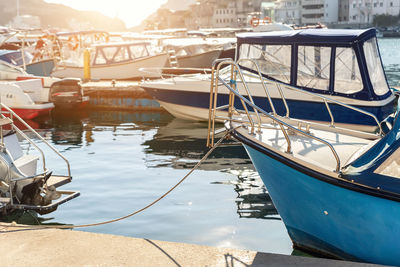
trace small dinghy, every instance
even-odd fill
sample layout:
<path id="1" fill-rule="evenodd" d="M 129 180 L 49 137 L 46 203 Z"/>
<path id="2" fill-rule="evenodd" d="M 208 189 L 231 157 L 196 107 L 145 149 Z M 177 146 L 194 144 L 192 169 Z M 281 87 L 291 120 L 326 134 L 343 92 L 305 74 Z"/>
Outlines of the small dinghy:
<path id="1" fill-rule="evenodd" d="M 337 258 L 381 264 L 399 266 L 400 234 L 400 105 L 397 111 L 380 123 L 378 118 L 374 114 L 329 98 L 321 94 L 312 93 L 306 90 L 298 90 L 297 93 L 309 96 L 313 99 L 318 99 L 327 105 L 318 112 L 330 114 L 331 120 L 329 125 L 308 120 L 295 119 L 297 110 L 289 108 L 283 117 L 276 113 L 275 104 L 266 90 L 270 113 L 257 105 L 251 93 L 252 85 L 245 83 L 246 92 L 242 93 L 236 88 L 235 75 L 243 76 L 241 69 L 235 62 L 226 61 L 219 64 L 230 64 L 233 69 L 230 83 L 226 83 L 217 71 L 213 73 L 215 80 L 211 81 L 211 102 L 208 145 L 213 146 L 215 133 L 215 122 L 224 120 L 226 130 L 244 146 L 267 189 L 286 227 L 295 247 Z M 357 113 L 376 123 L 377 132 L 373 133 L 338 127 L 337 123 L 337 114 L 331 107 L 332 102 L 350 113 Z M 219 86 L 229 91 L 229 104 L 221 106 L 219 102 L 220 90 Z M 235 104 L 241 104 L 242 109 L 236 108 Z M 219 113 L 220 110 L 228 110 L 228 113 Z M 286 101 L 282 95 L 281 101 Z"/>
<path id="2" fill-rule="evenodd" d="M 80 195 L 79 191 L 61 191 L 56 189 L 72 180 L 69 161 L 61 155 L 58 151 L 8 107 L 1 103 L 1 108 L 5 111 L 0 112 L 0 209 L 3 216 L 14 210 L 33 210 L 41 214 L 45 214 L 56 210 L 58 206 Z M 55 153 L 65 162 L 67 169 L 67 175 L 57 175 L 47 168 L 44 151 L 40 146 L 46 146 Z M 21 142 L 28 144 L 34 148 L 36 153 L 32 151 L 24 151 L 21 146 Z M 24 132 L 15 126 L 14 121 L 17 121 L 30 131 L 28 133 Z M 42 169 L 38 171 L 37 162 L 42 162 Z M 27 136 L 28 134 L 38 140 L 37 143 Z"/>

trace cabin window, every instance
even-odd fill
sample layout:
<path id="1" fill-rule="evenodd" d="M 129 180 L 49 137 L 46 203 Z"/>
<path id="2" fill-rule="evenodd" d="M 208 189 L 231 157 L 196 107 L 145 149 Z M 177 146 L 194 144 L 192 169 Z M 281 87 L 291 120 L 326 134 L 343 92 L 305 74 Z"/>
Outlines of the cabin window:
<path id="1" fill-rule="evenodd" d="M 260 69 L 261 73 L 280 81 L 287 83 L 290 83 L 291 55 L 291 45 L 258 45 L 244 44 L 240 46 L 239 59 L 251 59 L 255 61 L 258 65 Z M 258 71 L 254 64 L 247 60 L 239 62 L 240 65 L 253 70 Z"/>
<path id="2" fill-rule="evenodd" d="M 127 47 L 120 47 L 120 48 L 116 54 L 115 54 L 114 58 L 114 62 L 121 62 L 126 61 L 130 59 L 129 57 L 129 53 Z"/>
<path id="3" fill-rule="evenodd" d="M 373 89 L 376 95 L 382 95 L 386 94 L 389 90 L 386 80 L 380 57 L 378 50 L 376 38 L 372 38 L 364 43 L 363 47 L 367 65 L 367 67 L 371 83 L 372 83 Z"/>
<path id="4" fill-rule="evenodd" d="M 318 89 L 323 90 L 329 90 L 330 70 L 331 47 L 307 46 L 298 46 L 298 64 L 297 81 L 297 85 L 299 86 Z"/>
<path id="5" fill-rule="evenodd" d="M 95 60 L 94 64 L 97 65 L 106 64 L 107 62 L 107 61 L 103 54 L 101 50 L 98 50 L 96 56 L 95 55 Z"/>
<path id="6" fill-rule="evenodd" d="M 356 55 L 352 47 L 346 48 L 341 48 L 336 48 L 335 69 L 335 74 L 334 91 L 339 93 L 348 94 L 352 94 L 361 91 L 363 88 L 363 84 L 360 72 Z"/>
<path id="7" fill-rule="evenodd" d="M 143 45 L 133 45 L 135 46 L 130 46 L 130 48 L 131 54 L 133 58 L 139 58 L 143 57 L 148 56 L 148 52 L 145 46 Z"/>
<path id="8" fill-rule="evenodd" d="M 118 49 L 118 47 L 103 47 L 103 49 L 102 49 L 107 62 L 112 61 Z"/>

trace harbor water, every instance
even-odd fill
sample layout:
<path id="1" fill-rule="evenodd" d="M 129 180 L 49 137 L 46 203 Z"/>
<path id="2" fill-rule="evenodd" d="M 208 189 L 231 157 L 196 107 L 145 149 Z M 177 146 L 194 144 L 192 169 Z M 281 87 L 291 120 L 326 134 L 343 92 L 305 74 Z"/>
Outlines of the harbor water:
<path id="1" fill-rule="evenodd" d="M 30 123 L 70 161 L 73 178 L 72 182 L 62 188 L 81 191 L 81 196 L 59 207 L 57 211 L 41 217 L 49 219 L 46 223 L 57 223 L 77 225 L 105 221 L 126 215 L 145 206 L 163 194 L 184 177 L 208 150 L 206 146 L 207 123 L 190 122 L 177 119 L 165 112 L 148 112 L 86 111 L 74 113 L 54 112 L 51 117 Z M 251 162 L 240 145 L 220 147 L 180 186 L 154 206 L 130 218 L 112 224 L 80 229 L 84 231 L 104 233 L 143 238 L 224 247 L 228 247 L 284 254 L 293 254 L 292 244 L 284 226 Z M 400 70 L 399 39 L 379 39 L 380 49 L 390 85 L 399 86 Z M 65 164 L 53 154 L 48 153 L 47 164 L 56 174 L 66 174 Z M 24 149 L 32 149 L 26 143 Z"/>

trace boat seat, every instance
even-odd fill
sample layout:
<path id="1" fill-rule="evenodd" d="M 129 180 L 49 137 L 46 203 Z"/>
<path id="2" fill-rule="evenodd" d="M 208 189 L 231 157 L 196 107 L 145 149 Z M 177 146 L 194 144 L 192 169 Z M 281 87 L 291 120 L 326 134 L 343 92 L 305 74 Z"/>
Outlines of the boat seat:
<path id="1" fill-rule="evenodd" d="M 14 161 L 15 166 L 26 175 L 28 176 L 32 176 L 36 174 L 37 164 L 38 159 L 39 161 L 39 157 L 35 155 L 23 155 L 23 156 Z"/>
<path id="2" fill-rule="evenodd" d="M 21 148 L 16 134 L 9 134 L 11 135 L 4 136 L 4 142 L 5 146 L 10 154 L 13 160 L 16 160 L 24 155 L 23 154 L 22 148 Z"/>

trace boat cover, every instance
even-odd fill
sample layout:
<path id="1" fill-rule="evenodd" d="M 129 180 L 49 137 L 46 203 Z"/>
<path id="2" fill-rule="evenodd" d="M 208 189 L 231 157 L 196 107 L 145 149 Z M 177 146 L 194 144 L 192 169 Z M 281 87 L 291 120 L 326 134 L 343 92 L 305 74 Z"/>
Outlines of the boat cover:
<path id="1" fill-rule="evenodd" d="M 356 42 L 364 41 L 376 36 L 376 29 L 370 28 L 371 29 L 359 30 L 337 29 L 308 29 L 288 31 L 263 32 L 243 33 L 237 35 L 237 40 L 238 46 L 243 43 L 252 44 L 266 44 L 270 43 L 277 44 L 312 44 L 341 45 L 351 45 Z"/>

